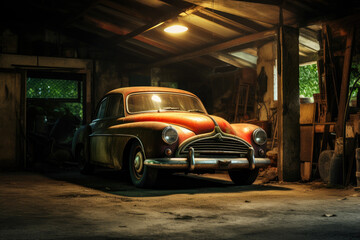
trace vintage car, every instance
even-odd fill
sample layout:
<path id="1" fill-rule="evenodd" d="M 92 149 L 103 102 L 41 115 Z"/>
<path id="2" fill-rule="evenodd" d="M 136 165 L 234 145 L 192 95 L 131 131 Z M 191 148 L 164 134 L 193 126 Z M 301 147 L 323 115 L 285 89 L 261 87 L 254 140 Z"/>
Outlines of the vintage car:
<path id="1" fill-rule="evenodd" d="M 133 184 L 138 187 L 148 187 L 154 185 L 159 171 L 194 173 L 214 172 L 219 170 L 228 171 L 230 177 L 236 185 L 251 185 L 256 179 L 260 168 L 268 166 L 271 161 L 266 157 L 266 146 L 267 136 L 264 130 L 257 126 L 243 123 L 231 124 L 219 117 L 209 115 L 198 97 L 187 91 L 169 88 L 157 87 L 129 87 L 116 89 L 109 92 L 103 97 L 98 105 L 95 119 L 88 125 L 79 128 L 74 137 L 72 146 L 74 155 L 78 161 L 82 173 L 90 173 L 95 165 L 109 167 L 119 170 L 123 169 L 128 170 Z"/>

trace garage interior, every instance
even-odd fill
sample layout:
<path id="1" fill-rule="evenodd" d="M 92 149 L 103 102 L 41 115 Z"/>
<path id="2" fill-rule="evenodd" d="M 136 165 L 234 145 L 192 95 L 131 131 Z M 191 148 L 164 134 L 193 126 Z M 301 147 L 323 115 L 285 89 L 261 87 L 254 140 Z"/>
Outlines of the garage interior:
<path id="1" fill-rule="evenodd" d="M 356 1 L 292 0 L 163 0 L 21 1 L 6 1 L 1 4 L 0 39 L 0 131 L 3 136 L 0 141 L 0 239 L 7 239 L 179 239 L 188 238 L 203 239 L 266 238 L 360 239 L 359 220 L 360 154 L 359 145 L 360 123 L 360 40 L 360 4 Z M 158 86 L 184 89 L 198 95 L 210 114 L 222 117 L 231 123 L 251 123 L 261 126 L 268 134 L 268 156 L 272 161 L 271 167 L 264 170 L 253 186 L 234 186 L 225 174 L 205 175 L 175 175 L 163 180 L 156 189 L 135 189 L 125 177 L 107 170 L 100 170 L 92 176 L 81 176 L 70 150 L 72 137 L 78 127 L 92 120 L 98 102 L 104 94 L 113 89 L 130 86 Z M 189 29 L 181 34 L 168 33 L 163 30 L 174 23 L 183 24 Z M 308 82 L 310 68 L 316 82 Z"/>

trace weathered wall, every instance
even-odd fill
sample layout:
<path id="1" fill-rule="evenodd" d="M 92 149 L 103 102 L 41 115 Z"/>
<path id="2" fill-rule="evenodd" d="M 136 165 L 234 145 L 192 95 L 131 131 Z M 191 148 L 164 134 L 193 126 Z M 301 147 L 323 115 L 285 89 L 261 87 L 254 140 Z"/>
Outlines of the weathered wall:
<path id="1" fill-rule="evenodd" d="M 125 87 L 129 86 L 129 80 L 128 76 L 123 74 L 120 66 L 116 62 L 103 60 L 97 60 L 96 63 L 94 76 L 93 83 L 93 90 L 92 88 L 94 101 L 93 111 L 94 111 L 99 100 L 103 97 L 105 93 L 116 88 Z"/>
<path id="2" fill-rule="evenodd" d="M 23 155 L 24 139 L 24 108 L 21 103 L 22 99 L 21 92 L 21 74 L 16 72 L 7 71 L 5 72 L 0 72 L 0 130 L 1 134 L 0 143 L 0 170 L 5 169 L 18 167 L 21 163 Z"/>

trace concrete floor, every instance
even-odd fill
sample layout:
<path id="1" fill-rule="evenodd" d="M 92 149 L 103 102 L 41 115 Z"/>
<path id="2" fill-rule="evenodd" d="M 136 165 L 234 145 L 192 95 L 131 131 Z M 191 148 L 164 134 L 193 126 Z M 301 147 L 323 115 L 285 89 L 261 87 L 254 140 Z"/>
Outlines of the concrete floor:
<path id="1" fill-rule="evenodd" d="M 343 189 L 328 189 L 322 183 L 300 184 L 258 184 L 244 187 L 234 186 L 225 175 L 216 175 L 211 178 L 190 176 L 180 176 L 162 177 L 162 183 L 155 189 L 147 190 L 134 188 L 125 178 L 114 172 L 98 171 L 92 176 L 84 176 L 72 169 L 66 171 L 58 170 L 45 174 L 26 172 L 0 173 L 0 239 L 242 239 L 360 239 L 360 193 L 353 188 Z"/>

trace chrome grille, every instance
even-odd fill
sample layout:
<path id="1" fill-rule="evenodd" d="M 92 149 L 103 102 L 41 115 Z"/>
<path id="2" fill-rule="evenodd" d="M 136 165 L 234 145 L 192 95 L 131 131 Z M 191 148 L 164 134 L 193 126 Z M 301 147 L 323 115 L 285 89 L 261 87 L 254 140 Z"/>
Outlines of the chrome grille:
<path id="1" fill-rule="evenodd" d="M 197 139 L 189 143 L 182 149 L 180 153 L 184 154 L 189 152 L 190 147 L 194 148 L 195 153 L 206 154 L 247 154 L 249 150 L 249 146 L 244 142 L 240 140 L 234 138 L 224 137 L 219 138 L 218 135 L 210 138 Z"/>

